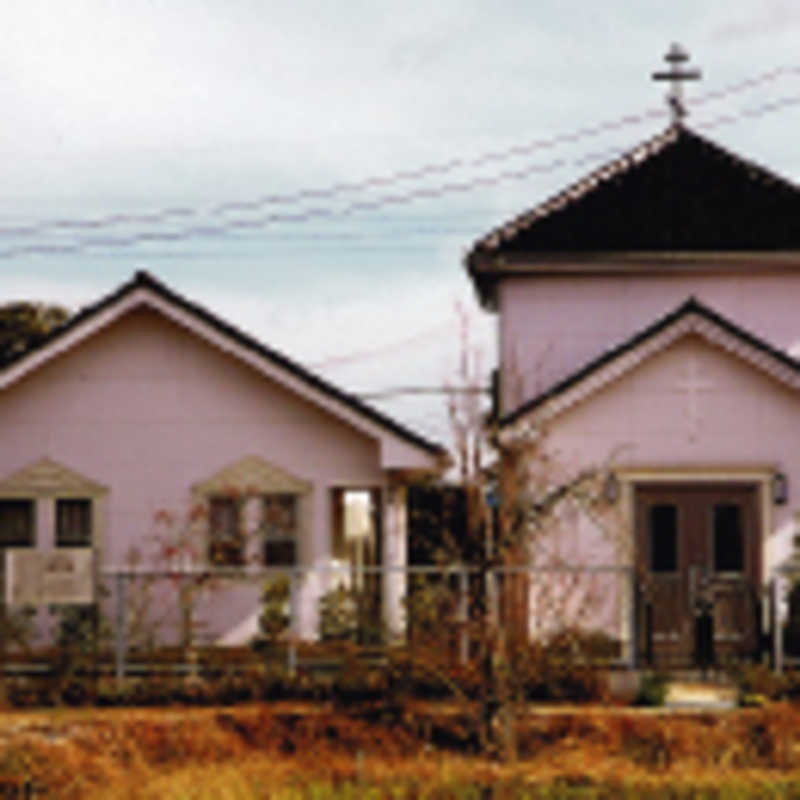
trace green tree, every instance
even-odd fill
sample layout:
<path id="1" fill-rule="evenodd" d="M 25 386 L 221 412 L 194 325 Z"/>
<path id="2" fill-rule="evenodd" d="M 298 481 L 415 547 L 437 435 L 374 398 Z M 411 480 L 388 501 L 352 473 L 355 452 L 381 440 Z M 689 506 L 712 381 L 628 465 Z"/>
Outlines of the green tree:
<path id="1" fill-rule="evenodd" d="M 69 317 L 69 313 L 64 307 L 37 302 L 20 301 L 0 305 L 0 367 L 43 340 L 56 328 L 64 323 Z M 0 595 L 0 705 L 4 699 L 4 676 L 6 629 L 8 623 L 4 597 Z M 0 560 L 6 556 L 0 547 Z M 2 575 L 4 565 L 0 562 L 0 575 Z M 4 590 L 4 583 L 0 580 L 0 590 Z"/>
<path id="2" fill-rule="evenodd" d="M 42 341 L 54 330 L 66 322 L 70 315 L 66 309 L 58 305 L 51 305 L 40 302 L 19 301 L 0 305 L 0 364 L 8 362 Z"/>

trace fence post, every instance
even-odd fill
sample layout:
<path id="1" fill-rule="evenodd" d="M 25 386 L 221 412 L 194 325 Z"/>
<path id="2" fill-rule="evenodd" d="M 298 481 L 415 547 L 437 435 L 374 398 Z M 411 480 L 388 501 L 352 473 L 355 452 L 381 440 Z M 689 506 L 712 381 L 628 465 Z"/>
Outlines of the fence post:
<path id="1" fill-rule="evenodd" d="M 490 623 L 494 629 L 498 628 L 500 623 L 499 604 L 497 581 L 497 573 L 496 568 L 490 567 L 486 573 L 486 583 L 487 605 Z"/>
<path id="2" fill-rule="evenodd" d="M 773 575 L 772 584 L 772 601 L 771 605 L 772 617 L 773 649 L 773 663 L 775 672 L 782 675 L 784 664 L 783 641 L 782 628 L 780 624 L 779 614 L 781 573 L 777 573 Z"/>
<path id="3" fill-rule="evenodd" d="M 464 665 L 468 662 L 469 656 L 469 633 L 468 629 L 469 613 L 468 588 L 468 575 L 467 568 L 462 565 L 459 572 L 459 660 L 460 664 Z"/>
<path id="4" fill-rule="evenodd" d="M 289 600 L 289 624 L 288 628 L 289 638 L 287 654 L 287 671 L 290 676 L 295 676 L 297 665 L 297 647 L 296 642 L 298 609 L 297 596 L 297 574 L 296 569 L 292 569 L 290 573 Z"/>
<path id="5" fill-rule="evenodd" d="M 126 638 L 127 618 L 127 611 L 126 592 L 127 588 L 126 575 L 119 571 L 116 575 L 117 600 L 116 619 L 116 678 L 118 686 L 122 683 L 126 672 L 127 636 Z"/>
<path id="6" fill-rule="evenodd" d="M 638 600 L 636 571 L 635 567 L 630 567 L 627 573 L 629 581 L 629 600 L 630 604 L 629 617 L 629 642 L 628 665 L 630 669 L 634 669 L 638 666 L 637 660 L 638 606 Z"/>

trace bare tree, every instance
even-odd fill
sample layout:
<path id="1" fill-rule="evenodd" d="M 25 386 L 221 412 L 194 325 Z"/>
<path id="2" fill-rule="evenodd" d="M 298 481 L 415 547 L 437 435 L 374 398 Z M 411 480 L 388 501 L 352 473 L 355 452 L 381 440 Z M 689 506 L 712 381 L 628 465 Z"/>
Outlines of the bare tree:
<path id="1" fill-rule="evenodd" d="M 409 617 L 429 615 L 435 622 L 430 636 L 413 653 L 429 670 L 457 677 L 448 684 L 461 699 L 473 703 L 477 737 L 483 750 L 507 761 L 516 757 L 515 720 L 524 697 L 533 648 L 540 652 L 556 643 L 562 655 L 580 657 L 581 632 L 605 589 L 589 571 L 563 569 L 576 554 L 559 552 L 564 533 L 589 525 L 616 545 L 619 529 L 613 508 L 602 492 L 609 465 L 577 470 L 559 463 L 550 451 L 548 426 L 540 423 L 523 426 L 513 434 L 500 429 L 497 420 L 488 414 L 484 399 L 481 354 L 471 345 L 468 315 L 459 307 L 461 348 L 456 387 L 449 393 L 448 410 L 453 432 L 458 478 L 466 498 L 466 529 L 460 534 L 480 546 L 465 548 L 462 541 L 451 555 L 451 562 L 466 550 L 478 554 L 468 582 L 469 599 L 463 599 L 464 582 L 457 588 L 442 581 L 417 596 Z M 453 670 L 454 648 L 441 629 L 466 631 L 470 644 L 459 652 L 463 669 Z"/>

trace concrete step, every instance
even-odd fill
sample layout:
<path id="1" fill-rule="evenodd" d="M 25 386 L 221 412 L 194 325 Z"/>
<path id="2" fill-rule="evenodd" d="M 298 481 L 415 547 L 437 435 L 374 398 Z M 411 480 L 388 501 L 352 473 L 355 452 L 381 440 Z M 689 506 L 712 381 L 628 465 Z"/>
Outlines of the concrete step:
<path id="1" fill-rule="evenodd" d="M 732 686 L 709 682 L 687 681 L 674 680 L 669 683 L 665 704 L 665 708 L 677 708 L 705 710 L 721 710 L 735 708 L 738 703 L 738 690 Z"/>

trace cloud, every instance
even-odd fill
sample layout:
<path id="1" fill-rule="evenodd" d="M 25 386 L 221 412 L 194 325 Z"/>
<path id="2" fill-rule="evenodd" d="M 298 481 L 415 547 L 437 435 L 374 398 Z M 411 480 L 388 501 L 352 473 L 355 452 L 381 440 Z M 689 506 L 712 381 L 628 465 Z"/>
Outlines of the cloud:
<path id="1" fill-rule="evenodd" d="M 773 1 L 760 6 L 757 13 L 746 19 L 728 22 L 713 29 L 710 37 L 712 41 L 723 43 L 743 41 L 790 31 L 800 26 L 800 7 L 786 2 L 777 2 Z"/>

